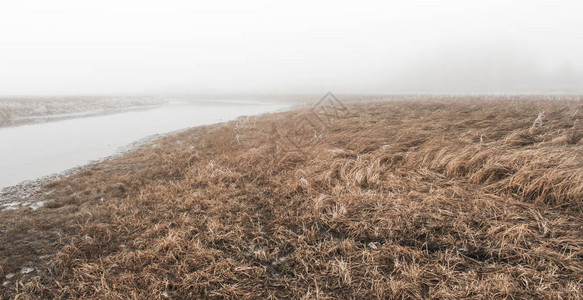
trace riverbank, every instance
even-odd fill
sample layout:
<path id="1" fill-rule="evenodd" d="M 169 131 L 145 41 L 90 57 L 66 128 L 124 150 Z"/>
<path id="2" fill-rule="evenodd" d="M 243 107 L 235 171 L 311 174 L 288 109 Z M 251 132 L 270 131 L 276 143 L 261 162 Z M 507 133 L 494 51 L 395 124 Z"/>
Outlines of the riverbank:
<path id="1" fill-rule="evenodd" d="M 127 145 L 148 136 L 167 133 L 186 128 L 231 120 L 243 115 L 253 115 L 290 108 L 288 104 L 232 101 L 213 102 L 191 101 L 168 101 L 168 104 L 146 109 L 110 114 L 23 126 L 0 128 L 0 170 L 0 189 L 18 184 L 23 181 L 47 176 L 84 165 L 114 154 Z"/>
<path id="2" fill-rule="evenodd" d="M 35 210 L 43 206 L 48 201 L 46 192 L 42 188 L 49 183 L 65 178 L 92 168 L 107 161 L 122 157 L 138 149 L 145 144 L 151 143 L 159 138 L 177 133 L 189 129 L 184 129 L 162 134 L 157 134 L 149 136 L 125 146 L 112 155 L 99 159 L 93 161 L 87 164 L 82 165 L 57 173 L 21 182 L 15 185 L 3 188 L 0 188 L 0 211 L 10 210 L 14 210 L 28 207 Z"/>
<path id="3" fill-rule="evenodd" d="M 278 113 L 199 127 L 159 139 L 123 156 L 99 163 L 81 172 L 46 184 L 42 190 L 48 201 L 39 209 L 24 208 L 0 213 L 0 278 L 4 278 L 0 295 L 38 298 L 193 297 L 302 298 L 351 297 L 374 298 L 466 298 L 470 297 L 575 298 L 583 292 L 580 283 L 583 279 L 583 128 L 578 120 L 583 113 L 583 102 L 570 100 L 541 100 L 535 99 L 432 99 L 346 104 L 346 110 L 310 110 Z"/>
<path id="4" fill-rule="evenodd" d="M 133 110 L 145 109 L 164 104 L 166 102 L 158 98 L 146 97 L 86 97 L 0 97 L 0 127 L 19 126 L 29 124 L 33 124 L 77 118 L 103 115 Z"/>

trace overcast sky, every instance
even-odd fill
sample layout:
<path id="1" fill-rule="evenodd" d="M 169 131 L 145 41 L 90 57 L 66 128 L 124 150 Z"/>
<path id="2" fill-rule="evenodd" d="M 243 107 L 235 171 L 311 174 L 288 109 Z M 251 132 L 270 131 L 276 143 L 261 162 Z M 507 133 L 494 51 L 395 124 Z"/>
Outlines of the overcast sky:
<path id="1" fill-rule="evenodd" d="M 339 93 L 449 92 L 453 93 L 583 91 L 583 78 L 583 1 L 496 0 L 492 1 L 451 0 L 441 1 L 284 1 L 100 0 L 0 0 L 0 95 L 99 94 L 135 93 L 140 94 L 181 93 L 323 93 L 329 90 Z"/>

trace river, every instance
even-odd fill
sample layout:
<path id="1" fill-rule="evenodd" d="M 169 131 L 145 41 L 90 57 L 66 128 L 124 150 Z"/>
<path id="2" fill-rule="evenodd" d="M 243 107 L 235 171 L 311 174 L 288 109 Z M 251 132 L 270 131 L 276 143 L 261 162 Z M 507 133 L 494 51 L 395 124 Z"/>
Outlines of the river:
<path id="1" fill-rule="evenodd" d="M 168 104 L 151 108 L 90 117 L 68 119 L 58 121 L 11 127 L 0 128 L 0 189 L 17 184 L 26 180 L 32 180 L 49 175 L 62 172 L 115 154 L 125 147 L 137 141 L 153 135 L 167 133 L 192 127 L 228 121 L 244 115 L 255 115 L 288 109 L 292 105 L 280 103 L 243 102 L 235 101 L 210 101 L 206 102 L 196 101 L 169 101 Z"/>

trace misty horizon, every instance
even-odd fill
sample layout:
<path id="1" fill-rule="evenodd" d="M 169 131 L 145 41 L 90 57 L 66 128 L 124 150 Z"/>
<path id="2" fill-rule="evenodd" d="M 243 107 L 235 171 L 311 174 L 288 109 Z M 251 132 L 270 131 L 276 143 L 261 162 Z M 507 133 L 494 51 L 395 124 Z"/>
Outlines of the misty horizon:
<path id="1" fill-rule="evenodd" d="M 441 2 L 417 1 L 402 3 L 367 1 L 356 7 L 347 2 L 322 1 L 315 3 L 304 1 L 288 4 L 254 1 L 243 3 L 228 1 L 202 4 L 179 0 L 170 2 L 144 1 L 78 3 L 71 0 L 59 0 L 48 2 L 10 0 L 4 3 L 0 15 L 0 95 L 126 95 L 255 94 L 321 94 L 330 91 L 340 94 L 395 94 L 436 93 L 440 94 L 541 93 L 583 93 L 583 20 L 583 4 L 576 1 L 562 1 L 552 4 L 541 1 L 495 1 L 470 3 L 454 0 Z"/>

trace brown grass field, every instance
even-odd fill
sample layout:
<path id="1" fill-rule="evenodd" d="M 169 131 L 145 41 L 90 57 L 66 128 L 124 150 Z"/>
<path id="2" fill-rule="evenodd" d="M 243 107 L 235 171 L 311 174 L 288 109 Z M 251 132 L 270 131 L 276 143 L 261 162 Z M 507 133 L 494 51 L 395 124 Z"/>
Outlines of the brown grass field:
<path id="1" fill-rule="evenodd" d="M 42 208 L 0 212 L 0 277 L 5 283 L 0 289 L 3 298 L 164 299 L 212 298 L 273 299 L 420 299 L 500 298 L 521 299 L 583 299 L 583 127 L 583 101 L 579 98 L 546 100 L 542 97 L 460 98 L 428 98 L 347 104 L 348 113 L 333 120 L 319 135 L 309 126 L 298 126 L 313 113 L 308 110 L 272 114 L 198 128 L 168 136 L 124 156 L 97 164 L 82 172 L 46 185 L 43 192 L 51 201 Z M 35 270 L 24 275 L 20 270 L 29 267 Z"/>

